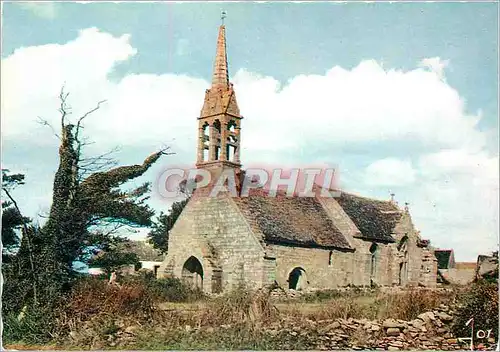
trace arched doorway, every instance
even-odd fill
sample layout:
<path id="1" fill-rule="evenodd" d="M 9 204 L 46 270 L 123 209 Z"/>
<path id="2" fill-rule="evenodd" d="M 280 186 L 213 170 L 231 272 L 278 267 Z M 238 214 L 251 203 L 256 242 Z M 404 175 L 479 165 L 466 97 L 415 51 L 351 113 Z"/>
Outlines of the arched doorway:
<path id="1" fill-rule="evenodd" d="M 196 257 L 192 256 L 184 263 L 182 271 L 182 279 L 186 284 L 190 285 L 195 288 L 203 289 L 203 269 L 202 265 Z"/>
<path id="2" fill-rule="evenodd" d="M 289 288 L 290 289 L 297 290 L 305 289 L 307 282 L 304 268 L 296 267 L 290 273 L 288 278 Z"/>

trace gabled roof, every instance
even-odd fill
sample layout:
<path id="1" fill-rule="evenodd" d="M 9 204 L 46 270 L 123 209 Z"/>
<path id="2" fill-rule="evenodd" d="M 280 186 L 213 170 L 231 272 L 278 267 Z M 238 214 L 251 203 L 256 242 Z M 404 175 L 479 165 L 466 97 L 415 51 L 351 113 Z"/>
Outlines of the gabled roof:
<path id="1" fill-rule="evenodd" d="M 156 250 L 151 244 L 144 240 L 130 240 L 130 241 L 118 244 L 117 247 L 121 252 L 128 253 L 135 253 L 138 257 L 139 261 L 156 261 L 161 262 L 164 258 L 160 251 Z M 93 257 L 94 260 L 105 255 L 106 251 L 100 249 Z M 96 266 L 90 266 L 95 267 Z"/>
<path id="2" fill-rule="evenodd" d="M 236 96 L 233 88 L 231 85 L 227 88 L 211 88 L 206 91 L 204 103 L 200 114 L 200 118 L 203 118 L 215 115 L 224 114 L 229 114 L 235 117 L 240 117 L 241 119 L 239 108 L 236 100 Z"/>
<path id="3" fill-rule="evenodd" d="M 349 216 L 361 233 L 358 237 L 370 240 L 386 242 L 395 242 L 395 240 L 391 235 L 396 225 L 401 218 L 403 212 L 393 203 L 389 201 L 383 201 L 362 197 L 347 193 L 342 192 L 340 197 L 336 199 L 348 216 Z"/>
<path id="4" fill-rule="evenodd" d="M 276 197 L 269 197 L 264 190 L 252 189 L 248 197 L 241 197 L 233 198 L 244 216 L 252 224 L 264 235 L 264 241 L 274 243 L 288 244 L 302 246 L 335 248 L 348 250 L 352 249 L 347 241 L 328 215 L 323 207 L 315 197 L 287 197 L 280 191 Z"/>
<path id="5" fill-rule="evenodd" d="M 449 269 L 450 259 L 453 253 L 453 250 L 449 249 L 436 249 L 434 252 L 436 258 L 438 262 L 438 269 Z"/>
<path id="6" fill-rule="evenodd" d="M 143 240 L 139 240 L 135 241 L 131 241 L 128 247 L 128 251 L 134 253 L 138 256 L 140 261 L 163 261 L 163 256 L 160 251 L 156 250 L 152 245 L 147 242 Z"/>

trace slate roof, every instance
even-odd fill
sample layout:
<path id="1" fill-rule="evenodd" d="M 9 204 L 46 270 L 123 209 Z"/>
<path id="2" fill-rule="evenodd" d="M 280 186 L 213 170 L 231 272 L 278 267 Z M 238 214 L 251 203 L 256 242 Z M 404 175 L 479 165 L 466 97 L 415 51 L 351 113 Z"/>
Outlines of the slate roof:
<path id="1" fill-rule="evenodd" d="M 449 264 L 451 253 L 452 255 L 452 250 L 435 250 L 434 252 L 435 256 L 437 259 L 438 269 L 447 269 L 449 268 Z"/>
<path id="2" fill-rule="evenodd" d="M 343 249 L 352 249 L 346 239 L 332 221 L 319 201 L 313 197 L 287 197 L 280 192 L 276 197 L 266 197 L 266 191 L 259 189 L 252 189 L 248 197 L 233 198 L 247 220 L 263 233 L 265 241 L 269 242 L 285 244 L 318 247 L 325 247 Z"/>
<path id="3" fill-rule="evenodd" d="M 389 201 L 384 201 L 367 198 L 354 195 L 348 193 L 342 192 L 340 197 L 336 199 L 346 213 L 355 224 L 361 233 L 358 237 L 370 240 L 386 242 L 395 242 L 395 240 L 391 235 L 397 223 L 401 218 L 402 212 L 397 206 Z"/>
<path id="4" fill-rule="evenodd" d="M 145 241 L 130 241 L 129 251 L 136 254 L 138 256 L 140 261 L 163 261 L 163 257 L 161 253 L 157 250 L 153 248 L 150 244 Z"/>

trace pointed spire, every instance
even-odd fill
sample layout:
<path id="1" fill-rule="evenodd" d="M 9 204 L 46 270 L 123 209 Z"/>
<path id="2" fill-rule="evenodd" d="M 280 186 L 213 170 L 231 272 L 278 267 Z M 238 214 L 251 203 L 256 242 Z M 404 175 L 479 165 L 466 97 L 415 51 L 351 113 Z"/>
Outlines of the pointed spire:
<path id="1" fill-rule="evenodd" d="M 229 80 L 227 58 L 226 49 L 225 26 L 221 25 L 219 28 L 218 40 L 217 41 L 217 47 L 215 60 L 212 81 L 212 87 L 229 87 Z"/>

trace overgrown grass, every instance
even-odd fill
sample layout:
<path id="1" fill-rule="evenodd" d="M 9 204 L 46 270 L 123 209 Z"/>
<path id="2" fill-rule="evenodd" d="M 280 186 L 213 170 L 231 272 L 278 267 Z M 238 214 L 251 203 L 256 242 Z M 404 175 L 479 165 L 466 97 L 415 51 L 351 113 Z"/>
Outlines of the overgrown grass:
<path id="1" fill-rule="evenodd" d="M 197 289 L 193 289 L 185 285 L 178 278 L 171 278 L 157 279 L 150 272 L 146 272 L 139 275 L 124 277 L 123 283 L 143 285 L 155 301 L 180 302 L 192 302 L 201 300 L 205 298 L 205 296 L 201 290 Z"/>
<path id="2" fill-rule="evenodd" d="M 300 300 L 301 301 L 309 303 L 318 302 L 322 302 L 330 300 L 341 297 L 344 293 L 337 290 L 321 290 L 315 291 L 311 293 L 308 293 L 301 297 Z"/>
<path id="3" fill-rule="evenodd" d="M 243 288 L 239 288 L 224 295 L 215 298 L 208 302 L 206 307 L 201 315 L 201 319 L 204 324 L 215 326 L 223 324 L 263 323 L 268 322 L 278 317 L 278 311 L 272 303 L 267 295 L 257 293 L 254 291 Z"/>
<path id="4" fill-rule="evenodd" d="M 160 318 L 162 314 L 158 309 L 158 303 L 164 301 L 183 302 L 190 302 L 204 297 L 201 292 L 190 289 L 176 279 L 164 280 L 155 280 L 147 276 L 126 277 L 119 285 L 110 285 L 105 278 L 88 277 L 81 279 L 65 297 L 59 302 L 50 307 L 44 307 L 33 305 L 26 306 L 20 314 L 10 313 L 4 316 L 4 342 L 9 343 L 43 344 L 53 341 L 60 342 L 67 339 L 70 332 L 76 332 L 78 340 L 90 344 L 95 340 L 94 334 L 110 335 L 119 330 L 115 323 L 117 319 L 128 324 L 146 324 Z"/>
<path id="5" fill-rule="evenodd" d="M 411 320 L 416 318 L 420 314 L 436 308 L 442 303 L 447 303 L 453 300 L 454 294 L 449 292 L 445 294 L 430 290 L 425 290 L 416 289 L 399 292 L 385 293 L 379 291 L 359 292 L 361 291 L 347 292 L 328 291 L 325 295 L 318 293 L 300 300 L 295 305 L 285 304 L 276 305 L 283 311 L 288 312 L 297 317 L 302 316 L 318 320 L 343 318 L 344 319 L 353 318 L 360 319 L 364 318 L 373 320 L 390 318 L 406 320 Z"/>
<path id="6" fill-rule="evenodd" d="M 454 298 L 454 293 L 441 293 L 431 290 L 422 290 L 414 289 L 398 294 L 386 294 L 381 297 L 376 299 L 375 304 L 378 307 L 377 318 L 391 318 L 405 320 L 412 320 L 422 313 L 436 309 L 441 303 L 450 303 Z"/>
<path id="7" fill-rule="evenodd" d="M 55 317 L 47 314 L 54 323 L 50 325 L 40 312 L 25 312 L 25 317 L 20 320 L 13 316 L 4 320 L 8 326 L 8 334 L 4 334 L 6 342 L 21 341 L 33 344 L 43 344 L 56 341 L 65 348 L 96 349 L 167 349 L 171 350 L 244 349 L 313 349 L 306 322 L 342 318 L 381 320 L 388 318 L 412 320 L 422 313 L 436 308 L 442 303 L 455 302 L 455 293 L 441 293 L 436 291 L 417 289 L 398 292 L 366 291 L 336 291 L 316 292 L 294 302 L 273 303 L 267 293 L 241 288 L 220 296 L 209 298 L 184 286 L 177 280 L 153 280 L 144 276 L 124 279 L 119 286 L 108 285 L 107 281 L 92 278 L 81 281 L 73 290 Z M 472 310 L 479 315 L 486 313 L 490 320 L 485 320 L 485 324 L 490 324 L 494 319 L 497 325 L 498 295 L 492 286 L 477 286 L 465 295 L 460 296 L 463 320 Z M 352 340 L 365 344 L 363 332 L 353 332 Z M 290 324 L 299 328 L 295 335 L 279 327 Z M 159 309 L 165 301 L 172 302 L 168 310 Z M 483 302 L 474 306 L 473 301 Z M 493 306 L 485 310 L 488 304 Z M 23 336 L 27 333 L 29 338 Z"/>
<path id="8" fill-rule="evenodd" d="M 472 317 L 474 320 L 474 327 L 475 331 L 481 330 L 485 331 L 492 330 L 492 337 L 498 339 L 499 327 L 499 302 L 498 283 L 486 280 L 480 280 L 472 285 L 458 297 L 459 303 L 454 322 L 452 328 L 454 333 L 458 336 L 469 336 L 471 331 L 471 327 L 465 325 Z"/>
<path id="9" fill-rule="evenodd" d="M 54 332 L 57 328 L 56 313 L 49 309 L 34 305 L 30 306 L 26 306 L 20 314 L 10 313 L 2 317 L 4 326 L 3 333 L 3 338 L 5 342 L 22 342 L 28 344 L 45 344 L 52 340 L 55 336 Z"/>

